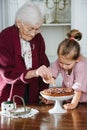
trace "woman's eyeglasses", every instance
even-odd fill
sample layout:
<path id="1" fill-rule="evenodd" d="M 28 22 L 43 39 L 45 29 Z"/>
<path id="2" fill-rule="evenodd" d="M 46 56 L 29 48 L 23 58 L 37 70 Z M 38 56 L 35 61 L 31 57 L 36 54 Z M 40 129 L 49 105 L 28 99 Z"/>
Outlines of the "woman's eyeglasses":
<path id="1" fill-rule="evenodd" d="M 24 24 L 22 21 L 22 26 L 23 26 L 26 32 L 26 33 L 31 34 L 33 33 L 37 34 L 41 32 L 40 28 L 36 28 L 30 27 L 31 26 Z"/>

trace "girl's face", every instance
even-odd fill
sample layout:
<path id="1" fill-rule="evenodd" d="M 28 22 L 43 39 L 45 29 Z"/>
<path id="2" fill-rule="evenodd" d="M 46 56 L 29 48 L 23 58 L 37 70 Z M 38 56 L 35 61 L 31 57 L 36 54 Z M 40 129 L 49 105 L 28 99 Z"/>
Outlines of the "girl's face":
<path id="1" fill-rule="evenodd" d="M 64 69 L 65 70 L 71 70 L 74 66 L 76 63 L 77 62 L 79 61 L 77 60 L 73 60 L 69 58 L 66 57 L 68 56 L 65 56 L 59 55 L 59 61 L 60 67 Z"/>

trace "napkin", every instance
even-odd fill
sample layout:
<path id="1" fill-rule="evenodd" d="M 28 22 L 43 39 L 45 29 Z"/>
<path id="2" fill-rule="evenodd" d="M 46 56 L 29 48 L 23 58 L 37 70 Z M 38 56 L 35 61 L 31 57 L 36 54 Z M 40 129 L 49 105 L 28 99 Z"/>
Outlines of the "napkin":
<path id="1" fill-rule="evenodd" d="M 36 114 L 40 112 L 36 109 L 32 108 L 27 108 L 25 113 L 23 106 L 22 108 L 18 108 L 15 110 L 11 112 L 5 113 L 4 114 L 1 110 L 0 114 L 7 117 L 14 118 L 29 118 L 36 115 Z"/>

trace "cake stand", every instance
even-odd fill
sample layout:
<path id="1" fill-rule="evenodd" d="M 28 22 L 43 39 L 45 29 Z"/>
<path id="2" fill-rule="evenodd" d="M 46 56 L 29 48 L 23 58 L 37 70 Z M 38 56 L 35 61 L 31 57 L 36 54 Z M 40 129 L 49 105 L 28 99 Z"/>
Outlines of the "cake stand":
<path id="1" fill-rule="evenodd" d="M 56 101 L 55 102 L 55 104 L 53 108 L 49 110 L 49 113 L 66 113 L 68 111 L 62 108 L 62 104 L 63 100 L 67 100 L 72 98 L 73 96 L 74 95 L 62 96 L 48 96 L 41 93 L 43 92 L 40 92 L 41 96 L 48 100 Z"/>

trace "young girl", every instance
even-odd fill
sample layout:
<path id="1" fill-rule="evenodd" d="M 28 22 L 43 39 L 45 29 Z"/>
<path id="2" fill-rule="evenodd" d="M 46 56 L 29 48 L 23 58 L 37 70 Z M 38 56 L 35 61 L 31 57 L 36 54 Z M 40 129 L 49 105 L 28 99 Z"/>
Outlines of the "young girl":
<path id="1" fill-rule="evenodd" d="M 80 39 L 81 41 L 82 35 L 79 31 L 74 29 L 75 30 L 72 30 L 67 34 L 68 38 L 64 39 L 60 44 L 57 51 L 58 57 L 58 58 L 49 68 L 50 72 L 51 70 L 52 75 L 54 78 L 54 79 L 58 77 L 56 76 L 58 76 L 60 72 L 63 78 L 63 82 L 62 86 L 65 87 L 69 87 L 73 89 L 75 93 L 73 98 L 71 102 L 71 103 L 64 104 L 64 108 L 67 109 L 72 109 L 76 108 L 79 102 L 86 102 L 87 100 L 87 58 L 86 58 L 81 54 L 80 53 L 80 46 L 78 42 Z M 44 77 L 46 81 L 46 82 L 51 83 L 53 82 L 53 78 L 52 78 L 48 80 Z"/>

